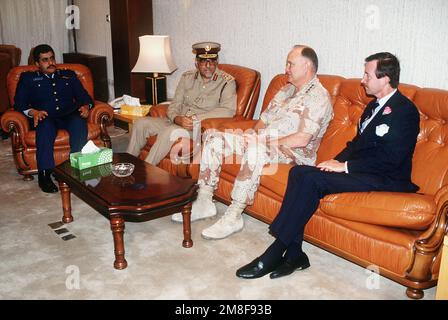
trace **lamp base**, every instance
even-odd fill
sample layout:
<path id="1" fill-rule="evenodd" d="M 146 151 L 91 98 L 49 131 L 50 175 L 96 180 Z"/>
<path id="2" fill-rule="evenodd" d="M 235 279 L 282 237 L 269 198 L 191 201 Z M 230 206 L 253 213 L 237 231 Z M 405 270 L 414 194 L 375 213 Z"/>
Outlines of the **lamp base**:
<path id="1" fill-rule="evenodd" d="M 149 76 L 145 77 L 145 87 L 146 103 L 151 105 L 155 105 L 167 101 L 166 77 L 158 75 L 157 76 Z"/>

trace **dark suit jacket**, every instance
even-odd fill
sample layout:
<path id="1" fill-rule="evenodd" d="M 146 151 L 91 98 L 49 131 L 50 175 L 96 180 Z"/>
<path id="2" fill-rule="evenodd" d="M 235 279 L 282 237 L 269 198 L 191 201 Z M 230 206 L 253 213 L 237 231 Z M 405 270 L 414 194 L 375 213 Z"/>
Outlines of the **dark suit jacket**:
<path id="1" fill-rule="evenodd" d="M 349 174 L 371 175 L 381 179 L 382 183 L 393 184 L 397 185 L 397 191 L 415 191 L 419 188 L 411 182 L 412 158 L 419 132 L 419 113 L 414 103 L 404 96 L 398 90 L 384 105 L 364 130 L 361 135 L 359 131 L 355 137 L 334 159 L 343 162 L 347 161 L 348 169 Z M 360 120 L 361 124 L 367 116 L 371 114 L 372 108 L 376 100 L 372 100 L 366 107 Z"/>

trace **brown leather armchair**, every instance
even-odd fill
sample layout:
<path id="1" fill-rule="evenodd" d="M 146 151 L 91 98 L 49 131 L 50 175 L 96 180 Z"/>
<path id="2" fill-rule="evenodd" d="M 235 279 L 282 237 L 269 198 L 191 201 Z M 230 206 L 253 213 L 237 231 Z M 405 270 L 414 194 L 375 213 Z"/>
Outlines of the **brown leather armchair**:
<path id="1" fill-rule="evenodd" d="M 21 49 L 16 47 L 13 45 L 0 45 L 0 113 L 2 113 L 9 109 L 10 107 L 7 90 L 7 75 L 11 68 L 18 66 L 20 64 L 21 54 Z"/>
<path id="2" fill-rule="evenodd" d="M 5 112 L 1 119 L 1 126 L 3 130 L 10 133 L 14 160 L 19 174 L 24 175 L 24 180 L 33 180 L 32 174 L 37 173 L 36 151 L 35 132 L 31 126 L 26 116 L 22 113 L 11 109 Z M 111 141 L 106 128 L 111 122 L 113 118 L 113 110 L 111 106 L 106 103 L 98 101 L 94 101 L 94 107 L 90 112 L 88 119 L 88 139 L 93 141 L 96 145 L 101 146 L 111 147 Z M 93 97 L 93 82 L 91 72 L 86 66 L 78 64 L 58 64 L 57 69 L 68 69 L 73 70 L 91 97 Z M 68 159 L 70 153 L 69 136 L 67 131 L 63 130 L 59 130 L 54 145 L 54 158 L 57 165 Z M 11 105 L 14 105 L 14 99 L 17 85 L 22 72 L 38 70 L 36 66 L 27 65 L 13 68 L 8 74 L 7 81 L 8 94 Z"/>
<path id="3" fill-rule="evenodd" d="M 210 128 L 216 128 L 224 122 L 229 121 L 233 121 L 245 119 L 252 119 L 258 100 L 260 89 L 261 76 L 258 71 L 246 67 L 230 64 L 220 64 L 219 68 L 234 77 L 236 82 L 237 100 L 237 105 L 236 112 L 233 118 L 216 118 L 203 120 L 201 124 L 202 130 Z M 173 164 L 168 155 L 159 164 L 158 166 L 173 174 L 184 177 L 190 177 L 189 164 Z M 150 116 L 155 117 L 166 117 L 168 105 L 158 105 L 151 108 L 150 112 Z M 143 160 L 147 157 L 149 151 L 156 140 L 157 136 L 148 137 L 146 146 L 140 152 L 139 158 Z M 189 155 L 179 155 L 182 157 L 189 157 Z M 190 154 L 192 153 L 190 149 Z"/>

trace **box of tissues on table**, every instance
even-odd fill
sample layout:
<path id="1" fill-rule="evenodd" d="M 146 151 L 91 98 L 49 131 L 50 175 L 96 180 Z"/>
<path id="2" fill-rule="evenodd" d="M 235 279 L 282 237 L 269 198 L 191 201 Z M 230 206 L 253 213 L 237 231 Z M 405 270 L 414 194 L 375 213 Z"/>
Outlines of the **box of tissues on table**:
<path id="1" fill-rule="evenodd" d="M 103 147 L 99 148 L 93 143 L 90 139 L 85 146 L 84 146 L 80 152 L 70 153 L 70 162 L 71 166 L 80 170 L 112 162 L 112 156 L 113 154 L 112 149 Z"/>

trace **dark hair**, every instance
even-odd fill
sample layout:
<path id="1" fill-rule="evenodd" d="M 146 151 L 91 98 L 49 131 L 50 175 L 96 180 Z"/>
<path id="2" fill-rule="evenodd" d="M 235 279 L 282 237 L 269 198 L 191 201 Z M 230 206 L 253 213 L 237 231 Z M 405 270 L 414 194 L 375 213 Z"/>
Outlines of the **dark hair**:
<path id="1" fill-rule="evenodd" d="M 377 78 L 382 78 L 388 76 L 390 80 L 390 84 L 392 88 L 397 88 L 399 83 L 400 73 L 400 66 L 398 58 L 392 54 L 388 52 L 381 52 L 368 56 L 365 60 L 365 62 L 369 62 L 377 59 L 377 66 L 375 74 Z"/>
<path id="2" fill-rule="evenodd" d="M 40 54 L 42 53 L 46 53 L 51 51 L 53 54 L 54 56 L 54 51 L 51 46 L 50 46 L 46 44 L 40 44 L 33 49 L 33 58 L 35 62 L 39 62 Z"/>

